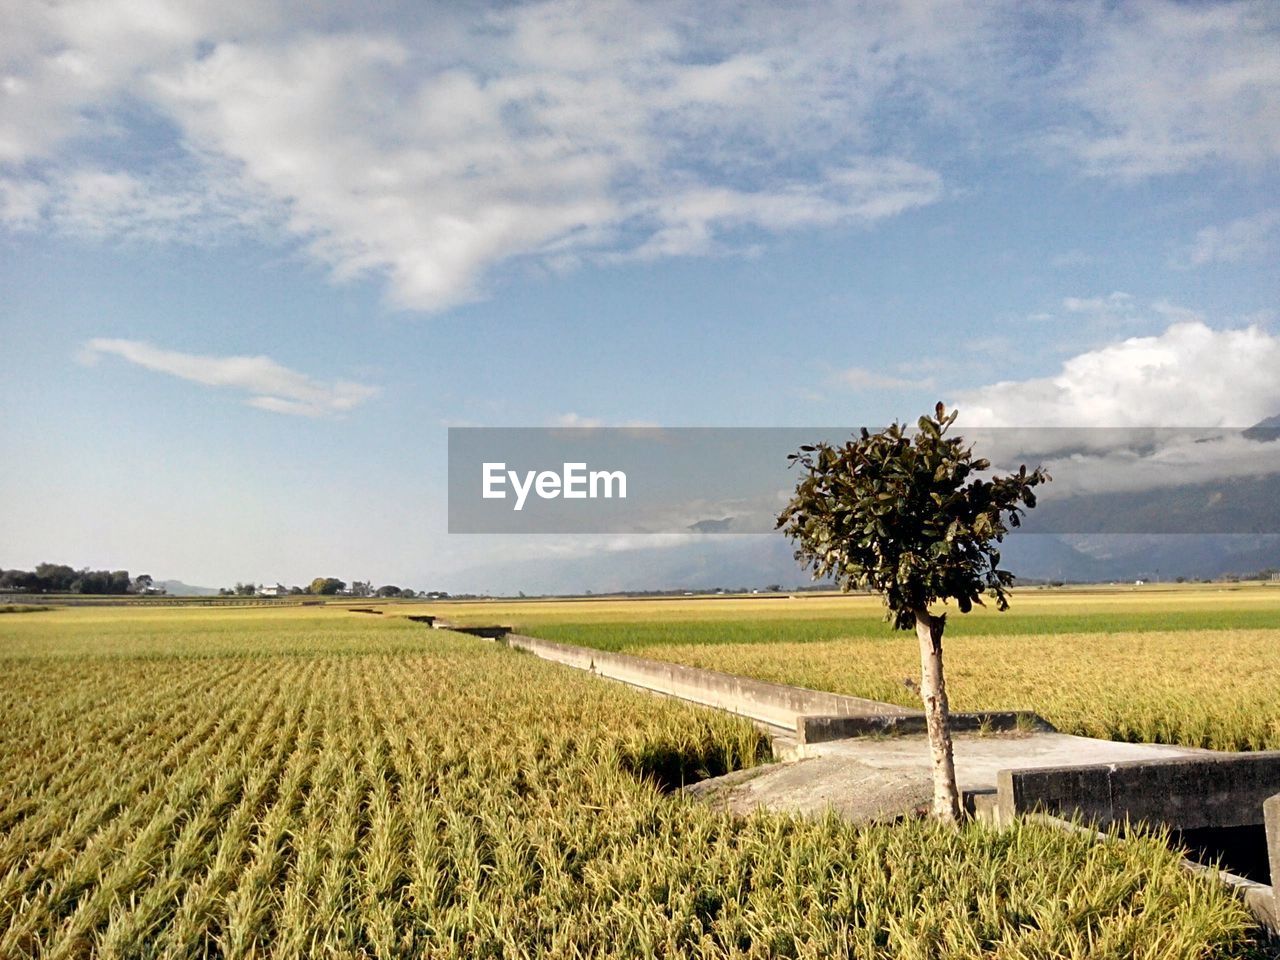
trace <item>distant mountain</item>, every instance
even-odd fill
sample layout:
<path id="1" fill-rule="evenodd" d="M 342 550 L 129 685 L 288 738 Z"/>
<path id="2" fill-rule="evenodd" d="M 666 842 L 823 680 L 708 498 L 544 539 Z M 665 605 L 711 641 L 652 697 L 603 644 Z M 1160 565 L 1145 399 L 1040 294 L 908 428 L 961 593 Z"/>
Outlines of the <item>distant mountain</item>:
<path id="1" fill-rule="evenodd" d="M 1228 574 L 1250 574 L 1267 567 L 1280 567 L 1280 535 L 1246 535 L 1162 534 L 1138 535 L 1055 535 L 1017 534 L 1007 539 L 1003 565 L 1026 578 L 1091 582 L 1140 579 L 1213 578 Z"/>
<path id="2" fill-rule="evenodd" d="M 756 588 L 775 583 L 789 589 L 811 582 L 793 558 L 791 545 L 780 535 L 703 536 L 679 544 L 592 553 L 575 558 L 498 563 L 460 572 L 457 580 L 469 590 L 499 594 L 570 594 L 654 590 L 692 590 Z M 1280 535 L 1056 535 L 1017 533 L 1005 540 L 1002 565 L 1024 579 L 1099 582 L 1141 579 L 1208 578 L 1234 573 L 1244 574 L 1280 564 Z"/>
<path id="3" fill-rule="evenodd" d="M 1261 420 L 1241 433 L 1245 438 L 1261 442 L 1273 442 L 1280 438 L 1280 414 Z"/>
<path id="4" fill-rule="evenodd" d="M 1280 533 L 1280 517 L 1275 506 L 1280 502 L 1280 472 L 1262 475 L 1229 477 L 1217 480 L 1121 492 L 1104 492 L 1054 499 L 1047 494 L 1035 511 L 1024 520 L 1028 532 L 1051 534 L 1065 533 L 1158 535 L 1240 535 Z"/>
<path id="5" fill-rule="evenodd" d="M 621 550 L 604 550 L 569 558 L 490 563 L 459 572 L 455 580 L 469 591 L 496 593 L 556 594 L 605 593 L 646 590 L 679 590 L 706 591 L 721 588 L 755 587 L 775 583 L 791 588 L 809 582 L 792 557 L 792 548 L 781 535 L 699 536 L 680 543 Z"/>
<path id="6" fill-rule="evenodd" d="M 1023 529 L 1006 538 L 1002 565 L 1024 579 L 1098 582 L 1141 579 L 1212 578 L 1228 574 L 1245 574 L 1280 565 L 1280 472 L 1121 492 L 1098 492 L 1056 499 L 1045 495 Z M 734 517 L 710 518 L 694 523 L 688 528 L 699 535 L 679 543 L 622 550 L 603 550 L 572 558 L 501 562 L 458 572 L 457 581 L 464 589 L 499 594 L 525 593 L 537 594 L 663 590 L 701 590 L 753 588 L 775 583 L 790 588 L 810 582 L 793 558 L 793 547 L 780 535 L 715 536 L 733 530 Z M 1266 444 L 1280 439 L 1279 415 L 1262 420 L 1242 433 L 1247 439 Z M 1154 448 L 1133 451 L 1148 456 Z"/>
<path id="7" fill-rule="evenodd" d="M 218 594 L 218 588 L 195 586 L 190 585 L 178 580 L 155 581 L 153 585 L 164 589 L 168 595 L 179 596 L 212 596 Z"/>

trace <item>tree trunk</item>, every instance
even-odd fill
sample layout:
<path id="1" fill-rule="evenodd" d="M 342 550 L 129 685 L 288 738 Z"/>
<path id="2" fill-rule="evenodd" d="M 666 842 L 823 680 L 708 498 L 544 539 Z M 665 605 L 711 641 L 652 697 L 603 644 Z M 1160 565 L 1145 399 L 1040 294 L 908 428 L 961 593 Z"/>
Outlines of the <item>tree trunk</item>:
<path id="1" fill-rule="evenodd" d="M 915 611 L 916 630 L 920 645 L 921 667 L 921 692 L 932 756 L 934 794 L 932 812 L 935 817 L 948 823 L 959 823 L 961 807 L 955 776 L 948 703 L 943 668 L 942 639 L 945 623 L 945 616 L 935 617 L 926 610 Z"/>

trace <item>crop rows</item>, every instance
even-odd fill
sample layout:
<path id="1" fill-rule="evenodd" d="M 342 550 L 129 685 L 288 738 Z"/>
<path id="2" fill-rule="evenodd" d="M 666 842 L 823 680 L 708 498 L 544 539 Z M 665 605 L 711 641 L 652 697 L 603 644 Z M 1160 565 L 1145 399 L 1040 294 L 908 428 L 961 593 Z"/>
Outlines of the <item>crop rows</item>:
<path id="1" fill-rule="evenodd" d="M 388 624 L 357 627 L 333 618 L 305 622 L 324 654 L 196 656 L 191 636 L 174 640 L 183 656 L 124 656 L 108 637 L 103 656 L 11 656 L 0 663 L 0 957 L 382 956 L 387 957 L 722 957 L 1227 956 L 1243 949 L 1247 915 L 1219 886 L 1187 874 L 1156 838 L 1104 843 L 1030 824 L 1003 833 L 974 825 L 956 833 L 921 823 L 858 829 L 842 822 L 761 815 L 738 821 L 669 792 L 683 781 L 761 761 L 761 735 L 744 721 L 638 693 L 493 646 Z M 270 621 L 239 620 L 248 648 Z"/>

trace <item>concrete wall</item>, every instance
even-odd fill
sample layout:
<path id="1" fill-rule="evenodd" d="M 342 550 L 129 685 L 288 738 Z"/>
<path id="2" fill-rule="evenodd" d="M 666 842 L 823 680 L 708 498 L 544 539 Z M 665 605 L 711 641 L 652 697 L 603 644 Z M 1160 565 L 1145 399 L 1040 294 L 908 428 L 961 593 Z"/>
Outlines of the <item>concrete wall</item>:
<path id="1" fill-rule="evenodd" d="M 1128 820 L 1161 823 L 1180 829 L 1244 826 L 1263 823 L 1263 803 L 1280 789 L 1280 751 L 1276 751 L 1065 767 L 1001 771 L 998 776 L 998 805 L 1001 822 L 1007 822 L 1012 816 L 1037 810 L 1066 818 L 1078 813 L 1085 819 L 1103 826 Z M 1280 833 L 1280 823 L 1272 833 Z"/>
<path id="2" fill-rule="evenodd" d="M 1265 801 L 1264 810 L 1266 833 L 1269 853 L 1270 877 L 1273 890 L 1273 927 L 1280 932 L 1280 792 Z"/>
<path id="3" fill-rule="evenodd" d="M 798 718 L 798 732 L 803 743 L 819 743 L 833 740 L 876 735 L 919 735 L 927 732 L 926 719 L 922 712 L 901 715 L 829 716 L 814 715 Z M 1054 732 L 1054 728 L 1036 714 L 1025 710 L 950 713 L 951 733 Z"/>
<path id="4" fill-rule="evenodd" d="M 702 704 L 715 707 L 781 727 L 797 729 L 800 718 L 810 714 L 829 717 L 878 715 L 885 716 L 916 716 L 918 711 L 876 701 L 760 681 L 724 673 L 616 653 L 588 649 L 516 634 L 508 634 L 504 641 L 510 646 L 532 652 L 543 658 L 594 672 L 599 675 Z"/>

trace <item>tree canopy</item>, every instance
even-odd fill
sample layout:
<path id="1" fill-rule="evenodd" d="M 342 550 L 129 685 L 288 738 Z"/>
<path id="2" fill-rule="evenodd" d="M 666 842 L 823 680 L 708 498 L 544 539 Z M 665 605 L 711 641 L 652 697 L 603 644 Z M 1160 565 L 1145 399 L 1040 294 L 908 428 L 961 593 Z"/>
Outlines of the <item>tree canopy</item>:
<path id="1" fill-rule="evenodd" d="M 104 595 L 118 595 L 128 593 L 137 588 L 126 570 L 109 571 L 105 570 L 76 569 L 64 564 L 39 563 L 33 571 L 16 570 L 0 570 L 0 589 L 28 591 L 42 593 L 62 593 Z"/>
<path id="2" fill-rule="evenodd" d="M 933 416 L 920 417 L 914 435 L 897 423 L 875 434 L 866 430 L 839 447 L 824 443 L 803 446 L 788 458 L 805 472 L 776 524 L 798 545 L 794 556 L 818 577 L 833 579 L 842 589 L 865 588 L 883 595 L 895 628 L 914 629 L 917 611 L 927 611 L 932 603 L 953 600 L 966 613 L 987 594 L 1001 610 L 1008 608 L 1006 592 L 1014 576 L 1002 567 L 999 545 L 1011 528 L 1020 526 L 1023 509 L 1036 506 L 1035 488 L 1051 479 L 1045 471 L 1024 466 L 1008 476 L 983 478 L 991 463 L 976 457 L 962 438 L 946 435 L 958 415 L 938 403 Z"/>

